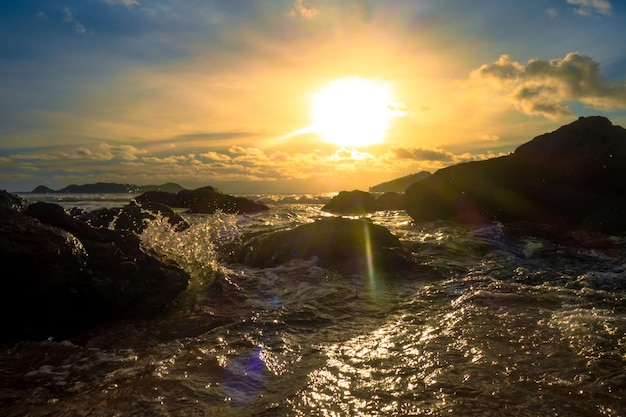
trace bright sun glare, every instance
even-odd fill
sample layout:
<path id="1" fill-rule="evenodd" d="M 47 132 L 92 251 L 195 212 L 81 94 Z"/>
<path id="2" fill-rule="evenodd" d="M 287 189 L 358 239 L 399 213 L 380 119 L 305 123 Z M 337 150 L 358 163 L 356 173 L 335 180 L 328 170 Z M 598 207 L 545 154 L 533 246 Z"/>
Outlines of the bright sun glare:
<path id="1" fill-rule="evenodd" d="M 394 110 L 394 105 L 388 86 L 380 82 L 358 78 L 349 78 L 336 80 L 328 84 L 314 95 L 311 110 L 312 123 L 311 130 L 319 134 L 324 141 L 341 146 L 364 146 L 379 143 L 384 139 L 392 118 L 398 116 L 398 110 Z"/>

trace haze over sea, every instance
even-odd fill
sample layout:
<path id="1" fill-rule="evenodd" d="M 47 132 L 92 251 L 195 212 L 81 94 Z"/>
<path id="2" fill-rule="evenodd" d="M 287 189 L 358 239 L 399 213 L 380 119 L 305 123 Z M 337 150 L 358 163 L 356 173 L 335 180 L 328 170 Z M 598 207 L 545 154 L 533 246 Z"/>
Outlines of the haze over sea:
<path id="1" fill-rule="evenodd" d="M 295 260 L 274 268 L 254 268 L 220 262 L 217 248 L 247 232 L 275 229 L 307 223 L 328 215 L 319 209 L 327 196 L 319 196 L 320 204 L 277 203 L 284 195 L 253 196 L 266 202 L 271 210 L 253 215 L 185 215 L 193 227 L 177 234 L 158 219 L 141 235 L 143 245 L 179 262 L 192 276 L 193 281 L 169 315 L 153 320 L 131 320 L 101 326 L 71 341 L 50 339 L 42 342 L 21 342 L 1 347 L 0 415 L 6 416 L 393 416 L 398 415 L 467 416 L 623 416 L 626 399 L 626 239 L 607 236 L 603 243 L 581 235 L 577 245 L 565 244 L 522 233 L 514 235 L 498 224 L 476 228 L 445 222 L 414 224 L 404 211 L 379 212 L 366 216 L 402 239 L 418 265 L 394 279 L 373 274 L 354 274 L 321 267 L 315 259 Z M 133 195 L 70 196 L 30 195 L 29 200 L 54 200 L 67 207 L 94 208 L 120 206 Z"/>

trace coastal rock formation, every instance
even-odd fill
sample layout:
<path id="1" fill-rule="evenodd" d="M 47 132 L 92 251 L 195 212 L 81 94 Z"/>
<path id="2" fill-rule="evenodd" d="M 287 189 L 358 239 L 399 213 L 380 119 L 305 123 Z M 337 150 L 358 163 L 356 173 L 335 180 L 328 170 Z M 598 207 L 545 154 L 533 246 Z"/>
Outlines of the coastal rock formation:
<path id="1" fill-rule="evenodd" d="M 52 189 L 48 187 L 43 185 L 40 185 L 31 191 L 31 193 L 36 194 L 45 194 L 54 193 L 56 192 Z"/>
<path id="2" fill-rule="evenodd" d="M 427 171 L 421 171 L 421 172 L 409 175 L 389 181 L 370 187 L 369 190 L 371 192 L 391 192 L 404 193 L 407 188 L 413 184 L 426 178 L 433 174 Z"/>
<path id="3" fill-rule="evenodd" d="M 327 204 L 322 207 L 322 210 L 331 213 L 349 215 L 354 215 L 374 212 L 379 210 L 378 204 L 374 196 L 367 192 L 356 190 L 351 191 L 342 191 L 331 199 Z"/>
<path id="4" fill-rule="evenodd" d="M 405 199 L 404 194 L 399 193 L 395 192 L 385 192 L 376 199 L 379 210 L 405 210 Z"/>
<path id="5" fill-rule="evenodd" d="M 156 219 L 157 215 L 167 219 L 168 223 L 177 231 L 185 230 L 190 227 L 189 223 L 175 211 L 168 206 L 158 203 L 145 203 L 141 205 L 132 202 L 120 208 L 104 208 L 89 212 L 81 211 L 73 216 L 85 222 L 94 227 L 111 228 L 117 230 L 125 230 L 140 234 L 144 231 L 147 226 L 147 221 Z"/>
<path id="6" fill-rule="evenodd" d="M 160 203 L 171 207 L 182 208 L 188 208 L 190 213 L 196 213 L 209 214 L 220 210 L 226 213 L 239 214 L 253 213 L 267 210 L 270 208 L 263 204 L 258 203 L 246 198 L 233 196 L 224 194 L 219 190 L 211 186 L 207 186 L 193 190 L 183 190 L 176 193 L 170 193 L 158 191 L 151 191 L 138 196 L 135 200 L 142 205 L 146 203 Z"/>
<path id="7" fill-rule="evenodd" d="M 312 223 L 299 226 L 293 229 L 267 233 L 253 238 L 242 246 L 236 256 L 236 261 L 255 267 L 267 267 L 276 266 L 294 259 L 309 259 L 316 256 L 320 263 L 327 266 L 340 266 L 348 263 L 355 264 L 363 270 L 367 269 L 369 260 L 375 269 L 384 270 L 396 269 L 407 262 L 403 255 L 400 240 L 383 227 L 376 225 L 366 220 L 332 217 L 320 219 Z"/>
<path id="8" fill-rule="evenodd" d="M 50 337 L 64 337 L 97 324 L 116 319 L 132 317 L 150 317 L 164 311 L 188 284 L 190 276 L 175 265 L 163 262 L 141 248 L 139 238 L 133 233 L 93 228 L 69 215 L 58 205 L 47 203 L 35 203 L 27 208 L 25 214 L 9 209 L 0 209 L 0 263 L 3 269 L 0 303 L 1 340 L 40 339 Z"/>
<path id="9" fill-rule="evenodd" d="M 12 194 L 4 190 L 0 190 L 0 208 L 5 208 L 20 211 L 26 206 L 26 201 L 20 197 Z"/>
<path id="10" fill-rule="evenodd" d="M 72 184 L 56 191 L 42 185 L 36 187 L 31 193 L 41 194 L 46 193 L 61 193 L 84 194 L 109 194 L 113 193 L 118 194 L 132 194 L 152 191 L 175 192 L 185 189 L 177 183 L 168 183 L 160 185 L 144 185 L 109 183 L 97 182 L 99 183 L 86 184 L 80 185 Z"/>
<path id="11" fill-rule="evenodd" d="M 406 192 L 407 213 L 417 222 L 447 219 L 473 224 L 495 221 L 508 222 L 523 221 L 560 224 L 574 228 L 579 227 L 612 232 L 626 231 L 626 201 L 624 197 L 626 190 L 626 129 L 612 125 L 607 118 L 596 116 L 582 118 L 551 133 L 544 134 L 521 146 L 511 155 L 483 161 L 460 164 L 439 170 L 431 176 L 411 186 Z"/>

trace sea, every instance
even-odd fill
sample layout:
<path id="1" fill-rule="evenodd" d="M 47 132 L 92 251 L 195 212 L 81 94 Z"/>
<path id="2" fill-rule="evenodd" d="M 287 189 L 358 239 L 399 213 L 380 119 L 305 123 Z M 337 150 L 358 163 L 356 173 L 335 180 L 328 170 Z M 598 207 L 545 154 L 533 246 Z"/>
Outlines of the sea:
<path id="1" fill-rule="evenodd" d="M 413 223 L 404 211 L 383 211 L 364 216 L 398 236 L 416 262 L 415 268 L 390 279 L 369 270 L 366 275 L 321 267 L 316 259 L 295 260 L 273 268 L 259 269 L 225 261 L 223 250 L 239 243 L 247 233 L 291 228 L 331 215 L 320 210 L 331 195 L 246 195 L 269 205 L 270 211 L 248 215 L 186 215 L 192 226 L 184 232 L 174 232 L 163 219 L 153 220 L 141 237 L 143 246 L 175 261 L 192 275 L 192 283 L 164 316 L 149 320 L 128 320 L 105 324 L 68 340 L 26 341 L 0 346 L 0 416 L 51 416 L 441 416 L 626 416 L 626 236 L 578 235 L 578 239 L 565 242 L 518 231 L 512 234 L 501 223 L 475 228 L 448 222 Z M 134 195 L 49 195 L 23 195 L 31 201 L 47 201 L 88 210 L 125 205 Z"/>

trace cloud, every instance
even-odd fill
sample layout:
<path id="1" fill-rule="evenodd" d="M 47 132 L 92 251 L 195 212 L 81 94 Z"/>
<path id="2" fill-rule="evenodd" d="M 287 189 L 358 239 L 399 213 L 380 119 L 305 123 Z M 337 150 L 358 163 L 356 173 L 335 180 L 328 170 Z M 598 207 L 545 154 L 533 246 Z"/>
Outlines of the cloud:
<path id="1" fill-rule="evenodd" d="M 355 149 L 349 149 L 341 148 L 331 155 L 329 159 L 332 161 L 361 161 L 370 159 L 374 159 L 374 156 L 372 154 L 365 152 L 361 152 Z"/>
<path id="2" fill-rule="evenodd" d="M 130 7 L 141 4 L 136 0 L 100 0 L 104 3 L 110 5 L 123 5 L 129 7 Z"/>
<path id="3" fill-rule="evenodd" d="M 9 157 L 13 160 L 36 161 L 62 161 L 66 160 L 79 161 L 110 161 L 114 160 L 127 161 L 133 161 L 137 159 L 139 155 L 147 153 L 147 151 L 139 149 L 131 145 L 111 145 L 104 143 L 96 145 L 80 146 L 75 148 L 59 149 L 53 149 L 45 151 L 14 154 Z"/>
<path id="4" fill-rule="evenodd" d="M 546 14 L 551 18 L 554 18 L 558 16 L 559 13 L 557 9 L 553 8 L 549 8 L 546 10 Z"/>
<path id="5" fill-rule="evenodd" d="M 227 155 L 211 151 L 208 152 L 204 153 L 203 153 L 199 155 L 200 157 L 213 161 L 230 161 L 231 157 Z"/>
<path id="6" fill-rule="evenodd" d="M 319 14 L 319 10 L 312 4 L 313 2 L 309 0 L 295 0 L 289 13 L 288 12 L 288 16 L 293 17 L 299 16 L 305 19 L 310 20 L 314 19 Z"/>
<path id="7" fill-rule="evenodd" d="M 626 81 L 610 82 L 601 76 L 599 63 L 587 56 L 572 51 L 563 58 L 549 60 L 535 59 L 529 60 L 526 65 L 514 61 L 507 55 L 502 55 L 495 63 L 483 65 L 471 74 L 471 80 L 485 82 L 494 90 L 503 92 L 518 110 L 528 115 L 539 115 L 554 119 L 572 115 L 567 102 L 578 101 L 588 106 L 603 110 L 626 109 Z"/>
<path id="8" fill-rule="evenodd" d="M 74 28 L 74 32 L 82 34 L 86 32 L 85 28 L 79 21 L 75 19 L 71 10 L 69 7 L 64 7 L 63 10 L 64 19 L 62 20 L 66 23 L 73 23 Z"/>
<path id="9" fill-rule="evenodd" d="M 607 16 L 611 15 L 612 11 L 612 7 L 611 3 L 605 0 L 567 0 L 567 3 L 578 7 L 574 9 L 573 8 L 574 12 L 582 16 L 602 15 Z"/>
<path id="10" fill-rule="evenodd" d="M 410 159 L 422 161 L 454 162 L 455 158 L 453 154 L 447 151 L 440 149 L 414 147 L 392 147 L 389 152 L 392 159 Z"/>

